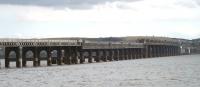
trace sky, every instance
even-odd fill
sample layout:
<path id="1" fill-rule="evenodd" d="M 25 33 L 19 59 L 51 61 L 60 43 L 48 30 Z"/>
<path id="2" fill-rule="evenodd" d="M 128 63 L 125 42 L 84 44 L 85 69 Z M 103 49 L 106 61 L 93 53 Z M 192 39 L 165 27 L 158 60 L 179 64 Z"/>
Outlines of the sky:
<path id="1" fill-rule="evenodd" d="M 191 39 L 200 38 L 200 0 L 0 0 L 0 38 L 35 38 L 58 37 L 112 37 L 135 36 L 152 36 L 171 37 L 178 38 Z"/>

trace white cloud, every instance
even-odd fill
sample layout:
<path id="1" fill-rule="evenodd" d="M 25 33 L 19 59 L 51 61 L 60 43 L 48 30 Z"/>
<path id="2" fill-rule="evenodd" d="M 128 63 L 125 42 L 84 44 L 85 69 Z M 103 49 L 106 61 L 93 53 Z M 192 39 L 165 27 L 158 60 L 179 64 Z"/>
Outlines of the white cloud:
<path id="1" fill-rule="evenodd" d="M 174 36 L 173 34 L 176 33 L 177 37 L 186 38 L 196 38 L 199 34 L 200 30 L 197 22 L 200 22 L 200 7 L 194 1 L 190 0 L 142 0 L 144 1 L 132 2 L 115 2 L 96 5 L 91 9 L 80 10 L 64 9 L 57 9 L 44 7 L 30 6 L 7 6 L 9 10 L 15 11 L 18 22 L 29 22 L 33 23 L 32 29 L 40 29 L 40 26 L 54 26 L 54 28 L 60 23 L 67 23 L 61 27 L 60 31 L 68 31 L 64 29 L 67 29 L 73 33 L 68 33 L 69 36 L 78 36 L 91 37 L 114 36 L 124 36 L 141 35 L 145 35 Z M 55 33 L 51 27 L 45 27 L 50 29 L 49 34 L 43 35 L 41 36 L 47 36 Z M 65 34 L 58 32 L 56 36 L 66 36 Z M 47 23 L 45 22 L 55 23 L 55 25 L 42 25 Z M 74 25 L 68 25 L 66 24 L 71 22 L 76 24 Z M 74 33 L 78 31 L 79 34 Z M 38 24 L 34 26 L 34 23 Z M 38 23 L 41 23 L 39 27 Z M 80 25 L 82 27 L 76 27 Z M 0 7 L 0 8 L 5 7 L 5 6 Z M 181 35 L 184 34 L 185 36 Z"/>

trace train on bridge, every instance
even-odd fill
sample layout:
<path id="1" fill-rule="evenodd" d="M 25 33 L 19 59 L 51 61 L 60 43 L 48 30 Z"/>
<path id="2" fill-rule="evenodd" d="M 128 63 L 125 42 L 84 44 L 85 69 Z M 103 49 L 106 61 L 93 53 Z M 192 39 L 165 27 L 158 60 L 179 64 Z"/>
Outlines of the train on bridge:
<path id="1" fill-rule="evenodd" d="M 173 56 L 180 55 L 180 43 L 178 40 L 170 38 L 162 37 L 135 37 L 133 38 L 120 41 L 114 41 L 110 40 L 104 41 L 93 40 L 83 39 L 32 39 L 0 39 L 0 47 L 4 49 L 5 67 L 9 69 L 11 61 L 12 62 L 16 62 L 16 67 L 20 68 L 21 67 L 26 67 L 28 61 L 32 61 L 34 67 L 39 66 L 41 65 L 41 61 L 45 61 L 47 62 L 47 66 L 51 66 L 52 64 L 56 65 L 71 64 L 80 64 L 84 63 L 103 62 L 112 61 L 127 60 L 143 58 L 161 57 L 168 56 Z"/>

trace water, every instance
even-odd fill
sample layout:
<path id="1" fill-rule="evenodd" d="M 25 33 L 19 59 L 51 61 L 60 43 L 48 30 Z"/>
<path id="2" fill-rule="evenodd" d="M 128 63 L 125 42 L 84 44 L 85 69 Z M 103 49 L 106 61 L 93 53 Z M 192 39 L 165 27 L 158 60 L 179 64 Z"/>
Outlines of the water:
<path id="1" fill-rule="evenodd" d="M 185 55 L 183 56 L 165 57 L 146 59 L 129 60 L 109 62 L 100 63 L 84 64 L 72 65 L 54 66 L 50 67 L 24 68 L 16 69 L 18 68 L 10 69 L 0 69 L 0 87 L 200 87 L 200 55 Z"/>

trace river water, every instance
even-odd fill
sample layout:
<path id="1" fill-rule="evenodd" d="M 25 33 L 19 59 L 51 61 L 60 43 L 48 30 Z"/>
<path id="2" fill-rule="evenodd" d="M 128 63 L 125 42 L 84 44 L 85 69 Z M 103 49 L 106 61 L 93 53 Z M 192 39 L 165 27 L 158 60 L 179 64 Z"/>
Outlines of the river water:
<path id="1" fill-rule="evenodd" d="M 200 55 L 183 55 L 185 56 L 162 57 L 146 59 L 129 60 L 109 62 L 95 63 L 89 64 L 67 65 L 58 66 L 44 67 L 18 68 L 6 69 L 4 68 L 0 69 L 0 87 L 200 87 Z"/>

